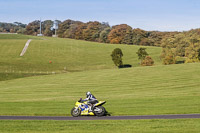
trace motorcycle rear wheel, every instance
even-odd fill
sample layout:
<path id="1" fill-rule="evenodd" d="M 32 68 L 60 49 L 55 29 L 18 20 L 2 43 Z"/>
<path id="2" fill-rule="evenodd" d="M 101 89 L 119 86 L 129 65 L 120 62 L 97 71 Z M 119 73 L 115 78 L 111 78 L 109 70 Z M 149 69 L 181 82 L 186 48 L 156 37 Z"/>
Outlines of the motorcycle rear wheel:
<path id="1" fill-rule="evenodd" d="M 95 115 L 101 117 L 99 116 L 104 116 L 106 111 L 104 107 L 103 106 L 99 106 L 94 108 L 94 113 Z"/>
<path id="2" fill-rule="evenodd" d="M 73 117 L 77 117 L 81 115 L 81 111 L 78 109 L 74 107 L 73 109 L 72 107 L 71 114 Z"/>

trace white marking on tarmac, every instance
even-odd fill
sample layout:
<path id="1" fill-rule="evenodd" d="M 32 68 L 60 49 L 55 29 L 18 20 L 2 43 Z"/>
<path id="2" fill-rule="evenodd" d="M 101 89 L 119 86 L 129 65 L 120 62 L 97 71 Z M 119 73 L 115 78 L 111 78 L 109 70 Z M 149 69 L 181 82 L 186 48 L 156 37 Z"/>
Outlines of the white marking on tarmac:
<path id="1" fill-rule="evenodd" d="M 33 39 L 29 39 L 26 43 L 20 55 L 21 56 L 23 56 L 28 48 L 29 44 L 32 40 Z"/>

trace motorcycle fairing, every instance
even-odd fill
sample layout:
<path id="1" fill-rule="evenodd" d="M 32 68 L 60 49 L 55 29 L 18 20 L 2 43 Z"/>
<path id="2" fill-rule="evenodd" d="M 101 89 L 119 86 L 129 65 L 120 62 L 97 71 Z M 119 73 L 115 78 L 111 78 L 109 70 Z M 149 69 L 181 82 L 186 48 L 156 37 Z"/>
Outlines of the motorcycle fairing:
<path id="1" fill-rule="evenodd" d="M 87 102 L 82 103 L 78 102 L 77 101 L 75 105 L 78 109 L 79 108 L 80 111 L 81 109 L 81 115 L 94 115 L 94 113 L 93 112 L 89 112 L 89 108 L 87 104 Z"/>
<path id="2" fill-rule="evenodd" d="M 100 101 L 93 106 L 99 106 L 104 104 L 105 103 L 107 102 L 105 101 Z"/>
<path id="3" fill-rule="evenodd" d="M 81 103 L 83 102 L 77 102 L 75 103 L 75 107 L 79 109 L 80 111 L 81 109 L 81 115 L 89 115 L 94 116 L 95 114 L 94 113 L 89 111 L 89 106 L 87 104 L 88 101 L 84 101 L 86 102 Z M 104 104 L 105 103 L 107 102 L 105 101 L 100 101 L 97 103 L 93 105 L 95 106 L 99 106 Z"/>

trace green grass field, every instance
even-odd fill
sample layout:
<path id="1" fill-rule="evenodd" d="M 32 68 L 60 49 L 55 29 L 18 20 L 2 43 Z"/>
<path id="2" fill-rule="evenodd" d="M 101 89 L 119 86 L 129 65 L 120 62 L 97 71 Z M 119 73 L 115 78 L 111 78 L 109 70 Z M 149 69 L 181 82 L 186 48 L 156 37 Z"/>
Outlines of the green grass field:
<path id="1" fill-rule="evenodd" d="M 200 84 L 199 80 L 200 78 L 200 63 L 196 64 L 188 64 L 164 66 L 140 67 L 125 69 L 117 69 L 95 70 L 81 72 L 40 76 L 4 81 L 0 81 L 0 108 L 1 106 L 0 115 L 70 115 L 70 111 L 76 101 L 81 97 L 85 98 L 85 91 L 91 91 L 100 100 L 105 100 L 108 102 L 105 106 L 112 115 L 137 115 L 170 114 L 183 114 L 200 113 L 200 99 L 199 101 L 200 92 L 199 88 Z"/>
<path id="2" fill-rule="evenodd" d="M 26 39 L 37 39 L 35 40 L 41 39 L 41 38 L 34 36 L 27 35 L 15 34 L 0 34 L 0 40 L 6 39 L 7 40 L 14 40 L 12 39 L 16 40 L 14 39 L 21 39 L 19 40 Z"/>
<path id="3" fill-rule="evenodd" d="M 0 35 L 0 115 L 25 115 L 36 116 L 40 115 L 49 116 L 70 116 L 70 111 L 74 104 L 80 97 L 85 98 L 85 91 L 90 91 L 100 100 L 107 100 L 105 106 L 108 112 L 112 115 L 144 115 L 167 114 L 191 114 L 200 113 L 200 81 L 200 63 L 161 66 L 160 56 L 161 48 L 155 47 L 146 47 L 148 52 L 153 58 L 155 62 L 155 66 L 149 67 L 139 67 L 136 52 L 140 46 L 101 44 L 99 43 L 56 38 L 43 38 L 19 35 Z M 146 120 L 100 121 L 18 121 L 0 120 L 0 132 L 4 133 L 11 132 L 86 132 L 89 130 L 96 132 L 181 132 L 199 132 L 200 128 L 200 119 L 179 119 L 175 120 Z M 123 60 L 125 64 L 130 64 L 134 67 L 125 69 L 118 69 L 114 66 L 110 56 L 113 49 L 118 47 L 121 48 L 124 54 Z M 29 37 L 33 39 L 26 54 L 22 58 L 19 55 Z"/>
<path id="4" fill-rule="evenodd" d="M 90 132 L 97 133 L 164 133 L 199 133 L 200 129 L 200 120 L 198 119 L 178 119 L 176 120 L 127 120 L 105 121 L 107 120 L 101 121 L 0 121 L 0 132 L 3 133 L 12 133 L 10 132 L 19 133 L 28 133 L 67 133 L 78 133 L 76 132 L 86 133 Z"/>
<path id="5" fill-rule="evenodd" d="M 5 77 L 6 72 L 8 78 L 13 79 L 16 74 L 22 75 L 22 78 L 24 73 L 25 78 L 27 74 L 31 76 L 43 74 L 58 73 L 80 71 L 92 70 L 111 69 L 115 68 L 114 64 L 111 59 L 110 53 L 117 47 L 121 48 L 124 54 L 123 60 L 125 64 L 130 64 L 134 67 L 139 66 L 138 62 L 140 62 L 137 58 L 136 52 L 139 48 L 139 46 L 121 45 L 103 44 L 92 42 L 82 41 L 69 39 L 53 38 L 47 37 L 49 38 L 43 38 L 21 35 L 0 35 L 0 76 L 2 75 Z M 148 52 L 150 56 L 152 56 L 155 62 L 155 65 L 160 65 L 161 63 L 159 56 L 160 56 L 161 48 L 155 47 L 146 47 Z M 23 57 L 19 56 L 26 42 L 29 38 L 33 39 L 27 51 Z M 5 78 L 0 78 L 0 80 L 4 80 Z M 53 63 L 49 63 L 50 60 Z"/>

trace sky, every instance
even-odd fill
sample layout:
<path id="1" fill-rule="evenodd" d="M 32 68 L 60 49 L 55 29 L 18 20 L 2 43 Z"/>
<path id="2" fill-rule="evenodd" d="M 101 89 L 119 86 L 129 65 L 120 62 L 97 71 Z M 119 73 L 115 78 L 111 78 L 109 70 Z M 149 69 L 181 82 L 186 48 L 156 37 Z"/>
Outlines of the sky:
<path id="1" fill-rule="evenodd" d="M 112 26 L 119 24 L 127 24 L 134 28 L 139 28 L 150 31 L 154 30 L 159 31 L 184 31 L 197 28 L 200 28 L 200 0 L 0 0 L 0 22 L 7 22 L 11 23 L 16 22 L 21 22 L 27 24 L 32 21 L 41 19 L 44 20 L 53 20 L 57 19 L 63 21 L 68 19 L 77 20 L 84 22 L 92 21 L 107 22 Z"/>

